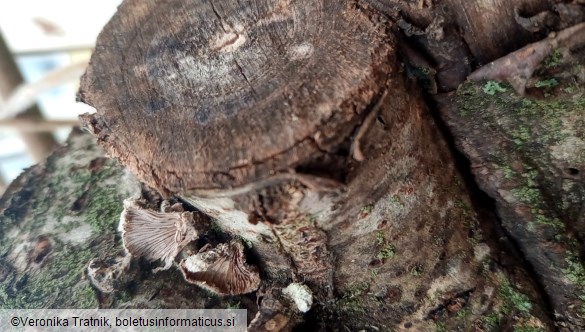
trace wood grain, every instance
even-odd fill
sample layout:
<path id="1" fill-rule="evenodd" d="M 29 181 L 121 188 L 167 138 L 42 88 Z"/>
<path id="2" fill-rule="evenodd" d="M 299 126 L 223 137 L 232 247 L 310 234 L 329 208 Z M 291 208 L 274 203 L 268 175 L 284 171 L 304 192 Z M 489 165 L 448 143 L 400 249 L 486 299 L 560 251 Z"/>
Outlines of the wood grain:
<path id="1" fill-rule="evenodd" d="M 313 1 L 251 1 L 242 3 L 229 1 L 129 1 L 124 2 L 100 35 L 88 69 L 81 82 L 80 99 L 97 108 L 97 114 L 83 116 L 82 121 L 109 153 L 149 184 L 164 192 L 186 192 L 209 188 L 227 188 L 242 185 L 294 167 L 318 154 L 333 151 L 355 130 L 375 97 L 380 95 L 389 69 L 385 64 L 392 49 L 390 36 L 385 33 L 385 27 L 372 22 L 368 16 L 345 2 Z"/>

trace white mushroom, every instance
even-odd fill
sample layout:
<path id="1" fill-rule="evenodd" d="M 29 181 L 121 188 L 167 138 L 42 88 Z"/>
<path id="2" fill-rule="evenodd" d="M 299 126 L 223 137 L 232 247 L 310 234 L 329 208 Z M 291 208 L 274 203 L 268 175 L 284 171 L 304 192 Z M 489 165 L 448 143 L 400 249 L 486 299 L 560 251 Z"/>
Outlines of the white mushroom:
<path id="1" fill-rule="evenodd" d="M 129 254 L 135 257 L 142 257 L 150 261 L 162 260 L 165 265 L 154 270 L 154 272 L 170 268 L 177 254 L 190 242 L 196 239 L 198 235 L 194 225 L 194 220 L 193 213 L 189 212 L 158 212 L 146 209 L 139 205 L 136 200 L 124 200 L 124 210 L 121 215 L 120 220 L 120 231 L 122 232 L 123 242 L 125 248 Z"/>
<path id="2" fill-rule="evenodd" d="M 258 289 L 260 281 L 260 277 L 257 268 L 246 263 L 243 251 L 243 245 L 238 241 L 233 241 L 228 244 L 220 244 L 213 248 L 210 245 L 205 247 L 198 253 L 189 257 L 181 262 L 180 268 L 186 280 L 191 283 L 198 285 L 220 295 L 234 295 L 252 292 Z"/>

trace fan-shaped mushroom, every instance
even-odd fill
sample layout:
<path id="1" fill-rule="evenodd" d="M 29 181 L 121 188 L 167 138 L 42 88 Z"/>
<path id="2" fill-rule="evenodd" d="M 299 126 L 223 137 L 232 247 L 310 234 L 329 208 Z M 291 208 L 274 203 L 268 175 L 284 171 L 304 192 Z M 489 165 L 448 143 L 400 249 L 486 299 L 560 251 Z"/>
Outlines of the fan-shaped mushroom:
<path id="1" fill-rule="evenodd" d="M 211 246 L 205 247 L 198 253 L 189 257 L 181 262 L 180 268 L 186 280 L 191 283 L 196 284 L 211 291 L 221 295 L 234 295 L 252 292 L 258 288 L 260 281 L 260 277 L 257 268 L 246 263 L 243 251 L 243 245 L 238 241 L 233 241 L 228 244 L 220 244 L 213 248 Z"/>
<path id="2" fill-rule="evenodd" d="M 167 269 L 172 265 L 174 259 L 181 250 L 190 242 L 197 238 L 197 232 L 194 226 L 193 212 L 157 212 L 146 209 L 140 206 L 136 200 L 124 200 L 124 210 L 121 215 L 120 222 L 120 230 L 122 234 L 124 246 L 128 253 L 137 257 L 143 257 L 150 261 L 162 260 L 165 265 L 154 270 L 155 272 Z"/>
<path id="3" fill-rule="evenodd" d="M 252 241 L 263 262 L 264 271 L 270 275 L 289 273 L 290 256 L 279 249 L 279 235 L 271 226 L 251 219 L 262 207 L 255 202 L 281 200 L 280 193 L 269 197 L 261 191 L 270 187 L 298 181 L 311 192 L 330 191 L 344 181 L 354 162 L 347 152 L 353 139 L 352 153 L 357 160 L 369 156 L 374 145 L 359 145 L 366 129 L 376 118 L 376 105 L 385 95 L 391 74 L 395 71 L 393 37 L 383 19 L 359 8 L 353 1 L 302 0 L 267 1 L 258 6 L 236 1 L 153 0 L 149 1 L 124 1 L 99 37 L 88 68 L 81 81 L 79 98 L 96 108 L 96 113 L 82 115 L 81 120 L 84 127 L 95 136 L 102 147 L 142 181 L 164 194 L 175 194 L 203 212 L 213 216 L 222 230 Z M 222 294 L 245 293 L 257 288 L 259 281 L 258 272 L 246 265 L 237 244 L 213 249 L 216 253 L 204 260 L 201 253 L 181 264 L 186 278 Z M 322 250 L 316 255 L 323 270 L 330 268 L 328 252 Z M 318 209 L 328 210 L 335 202 L 324 198 Z M 302 210 L 298 207 L 299 218 L 310 219 Z M 307 251 L 300 250 L 294 253 L 301 260 Z M 276 219 L 273 224 L 297 221 Z M 298 227 L 285 227 L 291 235 Z M 171 254 L 167 252 L 165 260 L 169 265 Z"/>

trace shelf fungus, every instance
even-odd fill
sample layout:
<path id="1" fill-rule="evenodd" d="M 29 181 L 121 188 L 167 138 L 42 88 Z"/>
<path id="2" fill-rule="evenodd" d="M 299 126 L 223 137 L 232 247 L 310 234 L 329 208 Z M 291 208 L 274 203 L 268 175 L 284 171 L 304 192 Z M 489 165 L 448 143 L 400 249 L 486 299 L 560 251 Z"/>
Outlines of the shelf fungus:
<path id="1" fill-rule="evenodd" d="M 124 210 L 121 215 L 120 220 L 120 229 L 123 239 L 123 244 L 126 250 L 131 256 L 138 257 L 142 257 L 152 262 L 159 260 L 163 260 L 164 266 L 155 269 L 154 272 L 170 268 L 177 254 L 190 242 L 199 237 L 194 224 L 194 217 L 192 212 L 184 212 L 175 210 L 174 212 L 158 212 L 146 209 L 140 205 L 138 201 L 129 199 L 124 201 Z"/>
<path id="2" fill-rule="evenodd" d="M 188 257 L 180 263 L 180 268 L 184 276 L 186 281 L 200 286 L 220 295 L 237 295 L 252 292 L 258 289 L 260 281 L 259 273 L 257 268 L 246 263 L 242 244 L 238 241 L 233 241 L 228 244 L 220 244 L 213 248 L 209 245 L 205 246 L 196 254 Z"/>

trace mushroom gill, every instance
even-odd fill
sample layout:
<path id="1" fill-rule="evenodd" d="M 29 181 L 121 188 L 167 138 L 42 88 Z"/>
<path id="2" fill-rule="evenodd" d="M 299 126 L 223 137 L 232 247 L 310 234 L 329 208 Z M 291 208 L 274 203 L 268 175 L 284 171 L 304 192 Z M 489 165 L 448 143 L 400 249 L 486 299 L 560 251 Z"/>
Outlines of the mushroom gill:
<path id="1" fill-rule="evenodd" d="M 127 252 L 134 257 L 143 257 L 149 261 L 162 260 L 165 265 L 154 270 L 156 272 L 170 268 L 177 254 L 190 242 L 196 239 L 198 235 L 194 225 L 194 218 L 192 212 L 158 212 L 146 209 L 139 205 L 138 201 L 129 199 L 124 201 L 124 210 L 121 215 L 120 220 L 120 230 L 122 234 L 123 244 Z"/>
<path id="2" fill-rule="evenodd" d="M 238 241 L 232 241 L 228 244 L 222 243 L 213 248 L 210 246 L 205 246 L 196 254 L 188 257 L 180 263 L 180 268 L 186 281 L 200 286 L 220 295 L 237 295 L 252 292 L 258 289 L 260 281 L 259 273 L 257 267 L 246 264 L 243 249 L 243 245 Z"/>

